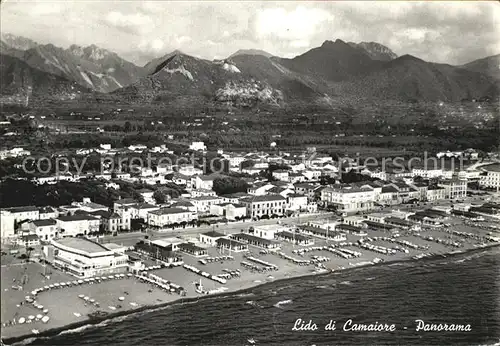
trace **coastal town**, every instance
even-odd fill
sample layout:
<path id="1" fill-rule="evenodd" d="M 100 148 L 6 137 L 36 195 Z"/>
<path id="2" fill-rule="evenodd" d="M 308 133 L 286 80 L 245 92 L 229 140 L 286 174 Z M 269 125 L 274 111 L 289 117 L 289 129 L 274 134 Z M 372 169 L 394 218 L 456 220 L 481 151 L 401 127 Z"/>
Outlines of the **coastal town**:
<path id="1" fill-rule="evenodd" d="M 108 190 L 119 190 L 123 183 L 135 184 L 134 198 L 116 198 L 110 205 L 98 204 L 89 196 L 65 205 L 26 205 L 1 208 L 2 269 L 2 304 L 1 311 L 2 337 L 9 340 L 62 328 L 68 325 L 100 320 L 116 314 L 181 300 L 245 289 L 274 280 L 339 271 L 360 266 L 449 254 L 491 246 L 500 243 L 500 194 L 500 172 L 494 154 L 488 159 L 479 160 L 474 150 L 437 153 L 436 158 L 449 160 L 467 156 L 467 165 L 454 170 L 443 167 L 416 167 L 410 170 L 400 170 L 369 166 L 347 157 L 338 161 L 309 147 L 302 152 L 293 154 L 279 151 L 239 153 L 216 152 L 224 167 L 217 173 L 207 173 L 203 166 L 188 163 L 140 167 L 133 172 L 108 171 L 79 174 L 69 171 L 60 174 L 31 177 L 33 184 L 47 186 L 64 182 L 96 181 Z M 102 143 L 99 147 L 79 154 L 89 155 L 95 152 L 110 156 L 124 153 L 169 153 L 167 146 L 152 147 L 138 145 L 117 149 Z M 192 142 L 188 150 L 199 154 L 208 150 L 203 142 Z M 2 157 L 31 155 L 19 148 L 2 152 Z M 232 193 L 220 193 L 229 178 L 238 187 Z M 177 187 L 179 196 L 160 193 L 162 186 Z"/>

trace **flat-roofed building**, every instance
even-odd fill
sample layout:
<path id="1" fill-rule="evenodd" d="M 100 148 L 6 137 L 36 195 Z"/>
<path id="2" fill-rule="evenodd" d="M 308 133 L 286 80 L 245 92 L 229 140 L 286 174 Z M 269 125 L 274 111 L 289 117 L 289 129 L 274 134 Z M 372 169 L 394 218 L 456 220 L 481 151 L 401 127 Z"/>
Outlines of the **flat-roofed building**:
<path id="1" fill-rule="evenodd" d="M 336 186 L 326 188 L 321 191 L 321 200 L 336 207 L 339 211 L 348 213 L 349 212 L 367 211 L 373 209 L 375 200 L 375 192 L 373 188 L 363 187 Z"/>
<path id="2" fill-rule="evenodd" d="M 231 251 L 238 252 L 248 251 L 248 244 L 240 242 L 236 240 L 229 237 L 225 238 L 220 238 L 216 241 L 218 249 L 227 249 Z"/>
<path id="3" fill-rule="evenodd" d="M 50 246 L 43 247 L 48 261 L 58 268 L 75 276 L 84 278 L 89 277 L 111 274 L 126 272 L 128 267 L 128 255 L 117 253 L 107 248 L 102 245 L 85 238 L 64 238 L 57 240 L 52 240 Z"/>
<path id="4" fill-rule="evenodd" d="M 269 217 L 273 215 L 282 215 L 285 213 L 286 203 L 286 198 L 280 195 L 265 195 L 261 196 L 254 196 L 249 198 L 245 198 L 241 199 L 241 203 L 246 206 L 247 212 L 247 216 L 252 217 L 256 217 L 260 218 L 265 215 Z"/>
<path id="5" fill-rule="evenodd" d="M 261 238 L 250 234 L 244 233 L 240 233 L 236 234 L 231 234 L 230 238 L 240 242 L 246 243 L 246 244 L 255 246 L 267 249 L 278 249 L 282 246 L 281 245 L 278 241 L 267 239 Z"/>

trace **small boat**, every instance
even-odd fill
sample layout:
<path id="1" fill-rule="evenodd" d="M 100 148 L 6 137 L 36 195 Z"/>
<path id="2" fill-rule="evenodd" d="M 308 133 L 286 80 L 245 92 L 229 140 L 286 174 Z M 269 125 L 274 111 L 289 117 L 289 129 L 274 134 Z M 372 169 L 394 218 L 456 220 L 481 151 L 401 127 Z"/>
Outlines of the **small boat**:
<path id="1" fill-rule="evenodd" d="M 72 313 L 75 315 L 73 316 L 80 317 L 81 317 L 81 314 L 76 312 Z"/>
<path id="2" fill-rule="evenodd" d="M 82 294 L 78 295 L 79 298 L 83 299 L 85 296 Z"/>
<path id="3" fill-rule="evenodd" d="M 123 297 L 119 297 L 118 299 L 119 301 L 123 301 L 126 299 Z"/>
<path id="4" fill-rule="evenodd" d="M 116 307 L 112 306 L 108 306 L 108 308 L 112 310 L 116 310 Z"/>
<path id="5" fill-rule="evenodd" d="M 257 342 L 252 338 L 251 338 L 247 340 L 250 344 L 254 344 Z"/>
<path id="6" fill-rule="evenodd" d="M 35 334 L 39 334 L 39 330 L 35 329 L 32 329 L 32 333 Z"/>

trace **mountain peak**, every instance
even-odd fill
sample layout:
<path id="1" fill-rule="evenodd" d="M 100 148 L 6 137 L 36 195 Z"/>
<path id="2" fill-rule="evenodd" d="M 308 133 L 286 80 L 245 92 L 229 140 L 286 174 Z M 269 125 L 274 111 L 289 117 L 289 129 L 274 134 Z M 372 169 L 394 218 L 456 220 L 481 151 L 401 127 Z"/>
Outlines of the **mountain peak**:
<path id="1" fill-rule="evenodd" d="M 337 46 L 348 45 L 344 41 L 340 39 L 336 39 L 335 41 L 328 40 L 324 41 L 324 42 L 321 47 Z"/>
<path id="2" fill-rule="evenodd" d="M 228 57 L 231 58 L 232 58 L 236 56 L 243 55 L 252 55 L 263 56 L 269 58 L 273 56 L 273 55 L 265 51 L 257 49 L 240 49 Z"/>
<path id="3" fill-rule="evenodd" d="M 8 33 L 2 33 L 1 36 L 2 41 L 4 41 L 5 45 L 12 48 L 24 51 L 27 50 L 34 48 L 38 45 L 37 42 L 25 37 L 15 35 Z"/>
<path id="4" fill-rule="evenodd" d="M 362 42 L 358 43 L 350 42 L 348 43 L 351 47 L 360 49 L 367 53 L 370 58 L 374 60 L 387 61 L 393 60 L 397 58 L 397 56 L 392 50 L 385 46 L 379 43 L 375 42 Z"/>

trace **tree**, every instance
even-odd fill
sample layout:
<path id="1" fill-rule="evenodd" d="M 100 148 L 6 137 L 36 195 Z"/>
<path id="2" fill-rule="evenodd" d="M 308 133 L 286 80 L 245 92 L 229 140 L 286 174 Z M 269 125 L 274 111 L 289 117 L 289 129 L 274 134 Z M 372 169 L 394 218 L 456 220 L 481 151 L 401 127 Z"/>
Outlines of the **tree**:
<path id="1" fill-rule="evenodd" d="M 218 195 L 222 195 L 235 193 L 240 192 L 246 192 L 248 188 L 248 184 L 243 180 L 238 178 L 226 176 L 227 177 L 218 178 L 214 179 L 213 189 Z"/>

